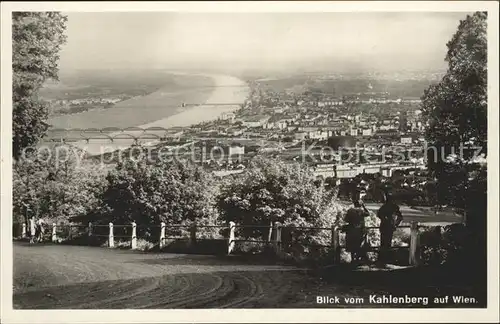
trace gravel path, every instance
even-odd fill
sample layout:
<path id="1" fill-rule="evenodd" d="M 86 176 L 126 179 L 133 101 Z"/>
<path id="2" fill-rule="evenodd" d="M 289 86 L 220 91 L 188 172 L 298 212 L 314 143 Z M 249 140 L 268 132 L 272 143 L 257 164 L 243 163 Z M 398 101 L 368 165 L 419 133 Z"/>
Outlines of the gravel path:
<path id="1" fill-rule="evenodd" d="M 57 245 L 50 244 L 32 245 L 20 242 L 14 242 L 14 308 L 21 309 L 137 309 L 188 308 L 267 308 L 372 307 L 426 307 L 414 304 L 402 305 L 384 305 L 369 303 L 369 295 L 430 296 L 452 295 L 477 296 L 482 302 L 473 304 L 428 305 L 427 307 L 485 307 L 485 291 L 461 285 L 449 280 L 450 273 L 443 273 L 439 276 L 427 277 L 420 272 L 405 271 L 393 272 L 339 272 L 329 269 L 314 272 L 283 265 L 269 264 L 255 259 L 250 262 L 239 257 L 153 253 L 92 247 Z M 316 304 L 317 296 L 340 297 L 340 304 Z M 364 301 L 355 305 L 347 304 L 343 298 L 362 297 Z"/>
<path id="2" fill-rule="evenodd" d="M 57 308 L 65 309 L 160 308 L 195 308 L 312 307 L 322 307 L 316 303 L 316 295 L 344 296 L 366 294 L 366 291 L 358 291 L 356 287 L 343 287 L 328 285 L 319 278 L 307 275 L 305 270 L 287 266 L 263 264 L 250 264 L 236 257 L 225 257 L 155 253 L 146 253 L 122 250 L 111 250 L 103 248 L 53 245 L 31 245 L 15 242 L 14 247 L 14 308 L 38 309 Z"/>

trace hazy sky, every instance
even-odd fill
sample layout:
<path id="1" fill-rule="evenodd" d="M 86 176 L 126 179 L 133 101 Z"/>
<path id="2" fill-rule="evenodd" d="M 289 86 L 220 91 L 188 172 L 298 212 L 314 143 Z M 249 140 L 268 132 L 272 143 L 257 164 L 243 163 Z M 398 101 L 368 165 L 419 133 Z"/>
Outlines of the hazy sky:
<path id="1" fill-rule="evenodd" d="M 466 13 L 263 13 L 68 13 L 67 35 L 69 40 L 61 52 L 60 70 L 115 67 L 136 67 L 140 68 L 161 67 L 225 67 L 245 68 L 274 67 L 335 68 L 344 65 L 363 66 L 367 68 L 386 69 L 433 69 L 443 67 L 446 45 L 456 30 L 460 20 L 466 17 Z"/>

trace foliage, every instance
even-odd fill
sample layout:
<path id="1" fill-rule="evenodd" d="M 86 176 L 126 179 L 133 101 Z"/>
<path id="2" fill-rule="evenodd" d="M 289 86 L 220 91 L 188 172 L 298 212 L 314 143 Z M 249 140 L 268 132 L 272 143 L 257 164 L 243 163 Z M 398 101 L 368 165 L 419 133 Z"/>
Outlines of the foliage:
<path id="1" fill-rule="evenodd" d="M 14 222 L 23 222 L 32 217 L 42 217 L 46 220 L 58 223 L 71 221 L 71 218 L 85 215 L 97 209 L 100 204 L 99 198 L 103 188 L 104 171 L 90 161 L 82 161 L 81 156 L 74 149 L 70 149 L 66 146 L 56 146 L 47 150 L 30 150 L 13 164 L 13 202 Z"/>
<path id="2" fill-rule="evenodd" d="M 465 200 L 466 224 L 469 231 L 470 239 L 468 242 L 468 257 L 469 261 L 475 262 L 483 266 L 478 268 L 479 271 L 486 271 L 487 249 L 487 215 L 488 201 L 487 192 L 488 188 L 486 167 L 481 167 L 469 173 L 469 177 L 467 182 Z"/>
<path id="3" fill-rule="evenodd" d="M 482 154 L 487 155 L 487 13 L 477 12 L 460 22 L 457 31 L 449 43 L 446 58 L 448 70 L 441 82 L 429 88 L 422 97 L 422 107 L 423 115 L 427 120 L 426 138 L 435 149 L 428 152 L 428 168 L 433 171 L 437 181 L 436 196 L 439 203 L 450 204 L 464 208 L 467 216 L 466 221 L 470 237 L 467 243 L 468 257 L 461 259 L 477 263 L 479 271 L 486 272 L 486 230 L 487 208 L 487 181 L 486 166 L 475 163 L 473 155 L 475 149 L 480 147 Z M 472 149 L 461 150 L 462 145 L 471 147 Z M 440 254 L 438 249 L 430 255 Z"/>
<path id="4" fill-rule="evenodd" d="M 12 31 L 13 53 L 12 57 L 13 79 L 13 152 L 14 158 L 18 158 L 22 150 L 35 144 L 44 135 L 47 128 L 46 122 L 48 111 L 46 104 L 38 98 L 38 91 L 47 79 L 57 79 L 59 52 L 66 39 L 65 32 L 67 17 L 57 12 L 12 12 Z"/>
<path id="5" fill-rule="evenodd" d="M 430 227 L 422 229 L 420 235 L 420 240 L 422 252 L 422 260 L 423 264 L 428 265 L 457 264 L 464 261 L 464 256 L 466 244 L 470 241 L 469 231 L 461 224 L 455 224 L 442 227 Z"/>
<path id="6" fill-rule="evenodd" d="M 461 145 L 482 148 L 482 153 L 486 154 L 487 138 L 487 14 L 483 12 L 477 12 L 460 22 L 457 32 L 447 44 L 448 52 L 445 59 L 448 63 L 448 71 L 438 84 L 433 85 L 426 90 L 422 98 L 422 107 L 423 117 L 427 119 L 426 139 L 436 149 L 429 149 L 428 166 L 435 174 L 438 181 L 438 198 L 441 203 L 462 204 L 465 197 L 465 191 L 467 172 L 464 168 L 464 164 L 472 158 L 473 150 L 461 150 Z M 449 159 L 449 156 L 460 154 L 458 158 Z M 459 202 L 453 199 L 458 195 Z"/>
<path id="7" fill-rule="evenodd" d="M 156 247 L 156 243 L 150 242 L 144 239 L 138 238 L 136 244 L 136 250 L 141 251 L 148 252 L 146 251 L 151 251 Z M 131 247 L 131 241 L 122 239 L 121 240 L 115 241 L 114 244 L 114 248 L 117 249 L 130 249 Z M 100 245 L 102 246 L 100 247 L 109 247 L 109 243 L 110 242 L 106 241 Z"/>
<path id="8" fill-rule="evenodd" d="M 487 38 L 486 34 L 487 24 L 487 13 L 478 12 L 461 21 L 457 31 L 447 46 L 448 52 L 445 59 L 448 63 L 447 73 L 439 83 L 428 88 L 422 98 L 422 108 L 423 116 L 427 118 L 429 125 L 426 131 L 426 137 L 430 143 L 445 147 L 449 150 L 453 148 L 458 148 L 461 143 L 472 141 L 474 145 L 486 147 L 487 127 Z"/>
<path id="9" fill-rule="evenodd" d="M 199 167 L 191 164 L 176 162 L 158 162 L 154 164 L 149 164 L 144 160 L 128 160 L 119 164 L 108 173 L 106 188 L 103 194 L 103 209 L 94 221 L 104 224 L 111 222 L 118 224 L 130 224 L 133 220 L 137 223 L 138 229 L 150 235 L 157 232 L 160 221 L 168 224 L 181 224 L 189 226 L 193 223 L 202 224 L 215 224 L 217 217 L 217 212 L 215 208 L 215 195 L 217 191 L 217 187 L 212 176 Z"/>
<path id="10" fill-rule="evenodd" d="M 240 225 L 253 225 L 268 226 L 275 222 L 279 222 L 285 227 L 330 227 L 334 224 L 337 214 L 342 211 L 342 206 L 336 201 L 331 192 L 327 191 L 323 186 L 317 187 L 314 182 L 315 178 L 311 172 L 297 164 L 286 164 L 277 160 L 258 157 L 251 161 L 246 173 L 224 187 L 221 192 L 218 203 L 221 212 L 221 216 L 224 221 L 232 221 Z M 329 233 L 325 234 L 317 230 L 311 230 L 307 232 L 300 230 L 290 230 L 294 239 L 304 244 L 322 244 L 329 239 Z M 261 228 L 249 227 L 240 229 L 239 235 L 249 238 L 268 239 L 269 228 Z"/>

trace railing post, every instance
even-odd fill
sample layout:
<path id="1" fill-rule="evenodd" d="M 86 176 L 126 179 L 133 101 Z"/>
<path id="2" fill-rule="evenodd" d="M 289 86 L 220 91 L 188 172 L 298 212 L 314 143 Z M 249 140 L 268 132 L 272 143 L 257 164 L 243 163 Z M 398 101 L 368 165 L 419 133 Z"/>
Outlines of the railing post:
<path id="1" fill-rule="evenodd" d="M 160 239 L 159 248 L 162 249 L 165 247 L 165 232 L 166 226 L 164 222 L 161 222 L 160 237 Z"/>
<path id="2" fill-rule="evenodd" d="M 331 231 L 332 243 L 331 241 L 332 246 L 333 256 L 333 264 L 337 264 L 340 263 L 340 250 L 339 233 L 338 229 L 334 226 L 332 226 Z"/>
<path id="3" fill-rule="evenodd" d="M 33 216 L 30 220 L 30 234 L 33 238 L 35 234 L 35 220 Z"/>
<path id="4" fill-rule="evenodd" d="M 52 226 L 52 242 L 56 242 L 57 240 L 57 227 L 56 223 L 53 223 Z"/>
<path id="5" fill-rule="evenodd" d="M 88 235 L 90 238 L 92 235 L 92 222 L 89 222 L 89 226 Z"/>
<path id="6" fill-rule="evenodd" d="M 280 222 L 275 222 L 275 235 L 273 243 L 274 243 L 274 248 L 276 252 L 280 252 L 281 248 L 281 240 L 282 226 Z"/>
<path id="7" fill-rule="evenodd" d="M 137 248 L 137 237 L 136 230 L 137 226 L 135 222 L 132 222 L 132 234 L 131 249 L 133 250 Z"/>
<path id="8" fill-rule="evenodd" d="M 270 221 L 268 236 L 268 242 L 271 242 L 272 238 L 273 227 L 273 223 L 271 222 Z"/>
<path id="9" fill-rule="evenodd" d="M 111 221 L 109 224 L 109 229 L 108 246 L 111 248 L 115 247 L 114 246 L 114 237 L 113 228 L 113 224 Z"/>
<path id="10" fill-rule="evenodd" d="M 190 244 L 192 247 L 195 243 L 196 245 L 196 236 L 197 228 L 196 224 L 192 224 L 190 228 Z"/>
<path id="11" fill-rule="evenodd" d="M 232 250 L 234 249 L 235 243 L 235 223 L 232 221 L 230 221 L 229 224 L 229 229 L 228 248 L 228 255 L 231 254 Z"/>
<path id="12" fill-rule="evenodd" d="M 24 238 L 26 238 L 27 235 L 26 230 L 26 223 L 23 223 L 22 226 L 22 233 L 21 237 Z"/>
<path id="13" fill-rule="evenodd" d="M 409 257 L 409 261 L 410 265 L 414 266 L 418 266 L 420 262 L 420 244 L 418 226 L 418 222 L 414 221 L 411 222 L 410 233 L 410 240 Z"/>

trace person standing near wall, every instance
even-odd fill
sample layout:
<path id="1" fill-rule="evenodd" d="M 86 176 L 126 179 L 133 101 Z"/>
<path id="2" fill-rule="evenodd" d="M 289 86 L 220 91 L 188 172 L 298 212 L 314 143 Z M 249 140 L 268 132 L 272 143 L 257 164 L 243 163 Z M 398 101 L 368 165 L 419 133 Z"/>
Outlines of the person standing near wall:
<path id="1" fill-rule="evenodd" d="M 399 207 L 393 200 L 392 194 L 386 191 L 384 204 L 380 207 L 377 213 L 377 216 L 380 220 L 380 237 L 381 239 L 378 263 L 384 265 L 389 261 L 389 257 L 392 245 L 393 233 L 403 220 L 403 217 Z"/>
<path id="2" fill-rule="evenodd" d="M 353 206 L 347 211 L 345 219 L 347 223 L 344 228 L 346 235 L 346 245 L 347 251 L 351 253 L 352 261 L 353 263 L 357 263 L 366 258 L 366 251 L 364 250 L 366 237 L 365 218 L 369 216 L 369 212 L 364 205 L 362 201 L 363 192 L 358 187 L 352 196 Z"/>

